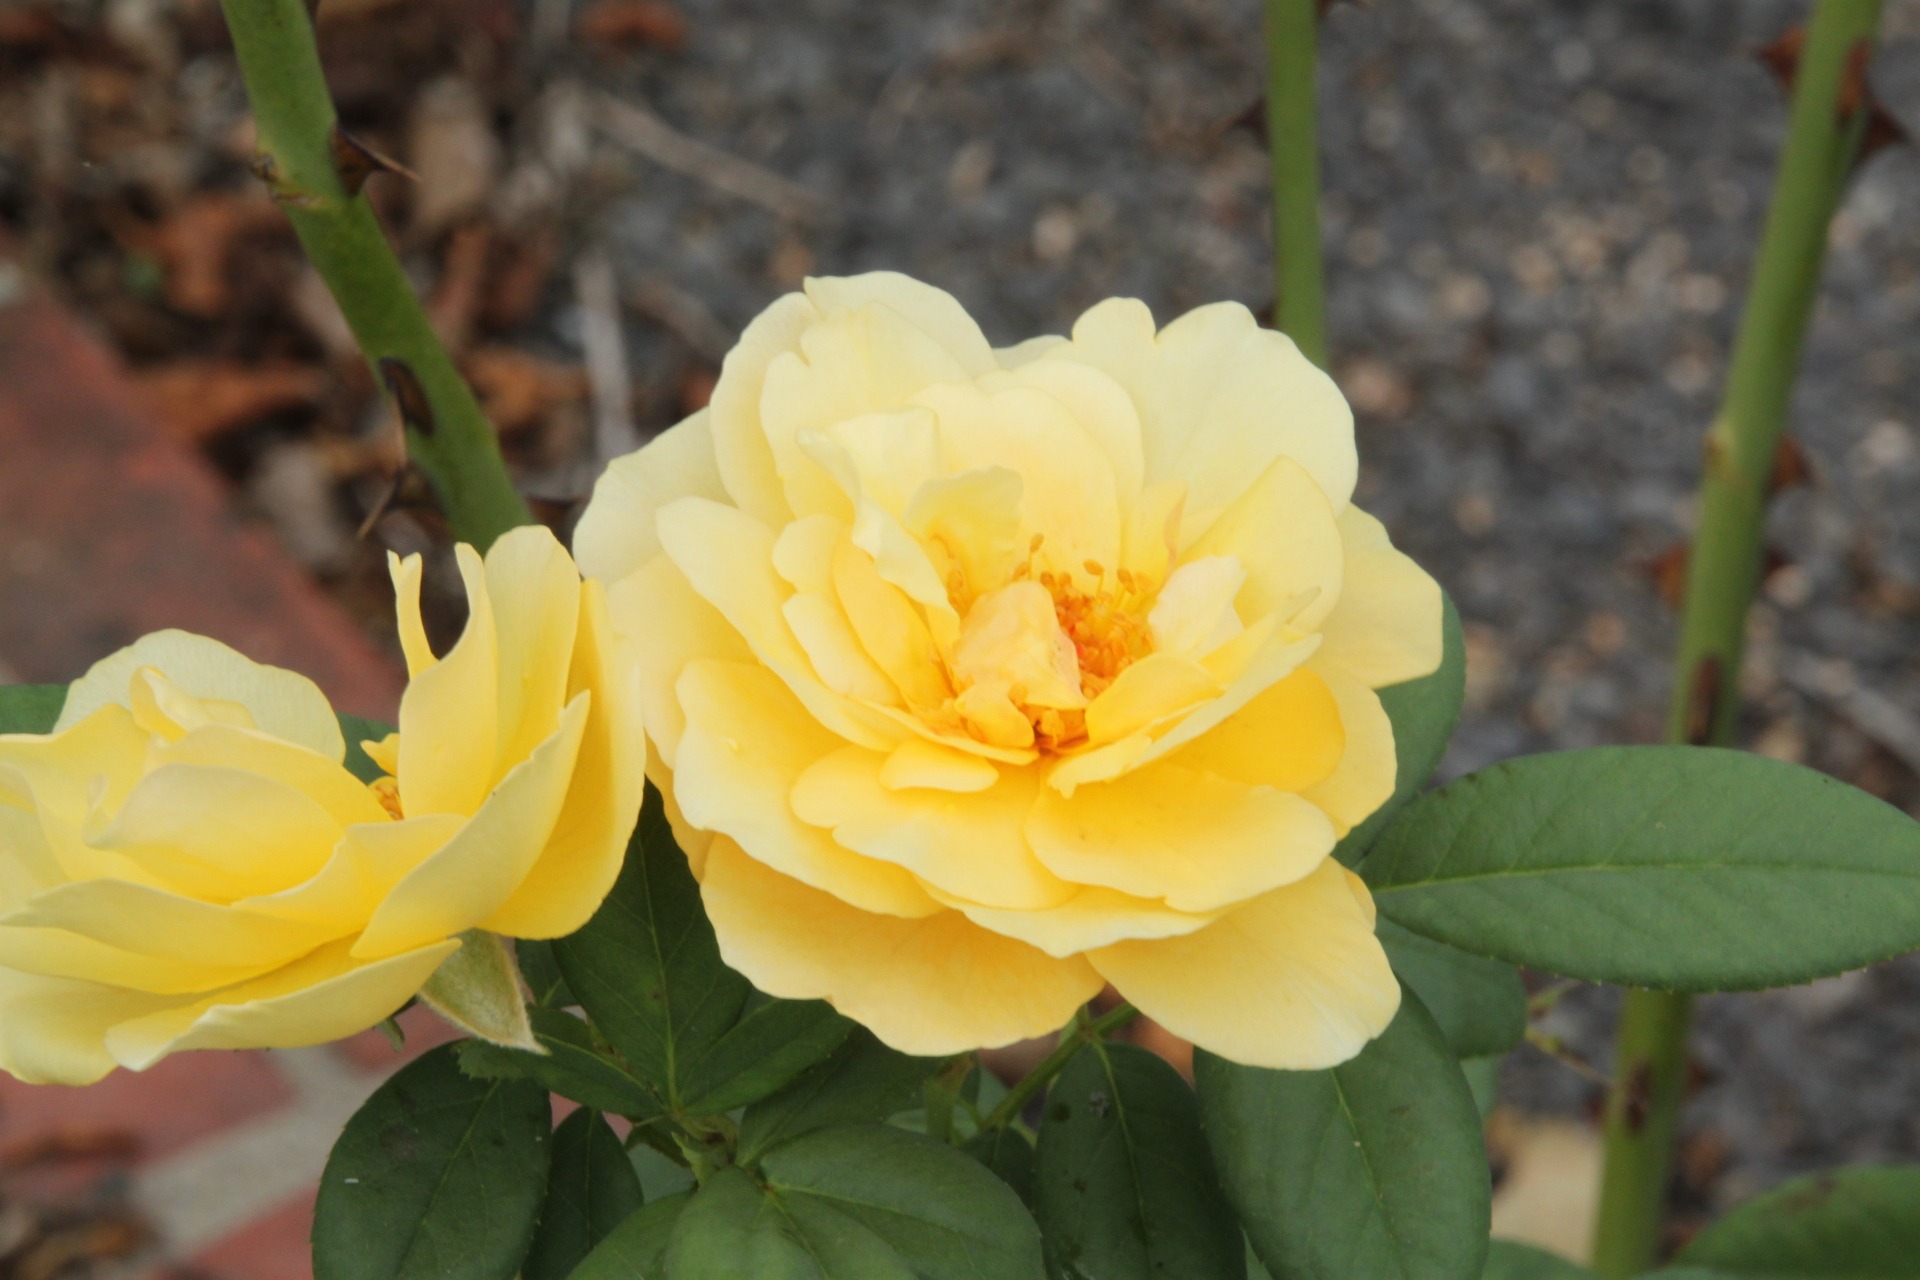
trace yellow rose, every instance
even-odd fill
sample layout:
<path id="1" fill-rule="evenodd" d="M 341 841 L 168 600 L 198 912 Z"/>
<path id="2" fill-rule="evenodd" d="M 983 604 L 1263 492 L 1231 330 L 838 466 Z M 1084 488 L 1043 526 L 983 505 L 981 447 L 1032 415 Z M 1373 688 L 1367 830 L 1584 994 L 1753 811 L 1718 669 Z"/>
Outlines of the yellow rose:
<path id="1" fill-rule="evenodd" d="M 727 961 L 773 995 L 824 998 L 901 1050 L 934 1055 L 1033 1036 L 1059 1027 L 1106 982 L 1176 1033 L 1243 1064 L 1315 1069 L 1347 1059 L 1392 1019 L 1400 992 L 1375 936 L 1368 891 L 1327 854 L 1394 790 L 1392 727 L 1372 690 L 1433 672 L 1442 656 L 1440 589 L 1349 501 L 1357 470 L 1350 411 L 1331 381 L 1238 304 L 1203 307 L 1157 333 L 1143 303 L 1112 299 L 1085 313 L 1072 333 L 995 351 L 953 297 L 899 275 L 813 280 L 760 315 L 727 359 L 710 406 L 609 469 L 575 537 L 583 572 L 607 580 L 614 624 L 639 650 L 643 711 L 663 785 Z"/>
<path id="2" fill-rule="evenodd" d="M 322 693 L 303 676 L 256 664 L 216 641 L 176 631 L 155 633 L 97 664 L 72 687 L 53 734 L 0 736 L 0 1064 L 25 1081 L 87 1083 L 118 1065 L 141 1070 L 176 1049 L 305 1046 L 357 1032 L 385 1019 L 421 988 L 471 928 L 531 939 L 563 935 L 585 923 L 615 880 L 639 805 L 643 747 L 631 647 L 613 637 L 599 583 L 582 584 L 568 555 L 545 529 L 525 528 L 502 537 L 486 558 L 458 548 L 471 614 L 458 644 L 436 661 L 419 617 L 420 558 L 393 562 L 401 635 L 412 677 L 402 701 L 399 732 L 368 750 L 389 774 L 370 787 L 343 768 L 343 732 Z"/>

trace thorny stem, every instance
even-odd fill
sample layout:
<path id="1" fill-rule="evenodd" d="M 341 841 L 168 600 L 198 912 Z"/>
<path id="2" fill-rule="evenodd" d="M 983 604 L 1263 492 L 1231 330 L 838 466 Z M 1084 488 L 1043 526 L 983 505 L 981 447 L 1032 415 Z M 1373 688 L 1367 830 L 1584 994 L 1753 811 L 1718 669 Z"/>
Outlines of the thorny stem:
<path id="1" fill-rule="evenodd" d="M 1746 615 L 1759 581 L 1764 518 L 1769 482 L 1816 293 L 1829 224 L 1858 151 L 1870 98 L 1859 92 L 1853 118 L 1841 117 L 1843 81 L 1877 29 L 1881 0 L 1818 0 L 1796 74 L 1789 130 L 1719 414 L 1708 433 L 1697 529 L 1689 557 L 1677 671 L 1668 727 L 1669 742 L 1728 746 L 1734 739 Z M 1630 989 L 1623 1006 L 1605 1118 L 1605 1166 L 1594 1243 L 1594 1267 L 1603 1280 L 1623 1280 L 1651 1268 L 1660 1251 L 1677 1119 L 1685 1088 L 1690 998 L 1683 994 Z"/>
<path id="2" fill-rule="evenodd" d="M 1085 1044 L 1103 1037 L 1136 1018 L 1140 1012 L 1129 1004 L 1123 1004 L 1097 1018 L 1088 1018 L 1084 1009 L 1076 1016 L 1074 1024 L 1063 1032 L 1058 1046 L 1030 1072 L 1013 1086 L 982 1123 L 983 1131 L 1004 1128 L 1021 1114 L 1028 1102 L 1051 1082 Z"/>
<path id="3" fill-rule="evenodd" d="M 1319 221 L 1319 164 L 1316 120 L 1317 0 L 1265 0 L 1268 71 L 1266 106 L 1268 142 L 1273 174 L 1273 229 L 1275 272 L 1274 322 L 1317 367 L 1327 368 L 1322 248 Z"/>
<path id="4" fill-rule="evenodd" d="M 531 519 L 506 472 L 492 428 L 431 327 L 419 300 L 359 186 L 382 161 L 341 133 L 321 67 L 312 22 L 304 0 L 221 0 L 257 123 L 256 168 L 291 221 L 307 253 L 339 305 L 363 354 L 402 412 L 409 455 L 434 486 L 446 510 L 454 536 L 485 550 L 498 535 Z"/>

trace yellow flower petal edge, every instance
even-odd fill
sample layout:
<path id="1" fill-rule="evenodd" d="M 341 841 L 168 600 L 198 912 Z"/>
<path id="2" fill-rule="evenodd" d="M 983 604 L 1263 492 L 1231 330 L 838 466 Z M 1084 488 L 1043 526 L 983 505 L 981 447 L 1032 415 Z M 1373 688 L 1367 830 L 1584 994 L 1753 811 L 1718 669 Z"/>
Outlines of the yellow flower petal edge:
<path id="1" fill-rule="evenodd" d="M 457 548 L 470 606 L 464 634 L 444 656 L 431 653 L 419 615 L 420 558 L 393 561 L 401 639 L 413 678 L 401 701 L 400 730 L 368 753 L 390 772 L 369 786 L 346 771 L 339 720 L 310 680 L 253 662 L 217 641 L 177 631 L 156 633 L 101 661 L 73 686 L 53 734 L 0 736 L 0 1067 L 27 1082 L 89 1083 L 117 1066 L 138 1070 L 184 1048 L 298 1047 L 346 1036 L 378 1023 L 415 995 L 472 929 L 534 939 L 566 935 L 589 919 L 616 879 L 644 789 L 641 673 L 632 644 L 615 633 L 603 584 L 583 581 L 552 533 L 533 526 L 503 535 L 485 557 Z"/>
<path id="2" fill-rule="evenodd" d="M 1441 659 L 1441 590 L 1351 501 L 1357 470 L 1351 412 L 1331 380 L 1236 303 L 1203 307 L 1158 330 L 1143 303 L 1110 299 L 1085 313 L 1070 333 L 995 351 L 952 296 L 898 274 L 812 280 L 757 318 L 726 360 L 709 408 L 610 466 L 578 528 L 575 547 L 586 572 L 606 579 L 612 624 L 636 645 L 654 778 L 665 791 L 727 959 L 770 993 L 828 1000 L 900 1050 L 933 1055 L 1051 1030 L 1104 979 L 1179 1034 L 1240 1063 L 1320 1068 L 1349 1058 L 1390 1019 L 1399 999 L 1362 886 L 1328 858 L 1335 842 L 1393 794 L 1393 729 L 1373 691 L 1435 671 Z"/>

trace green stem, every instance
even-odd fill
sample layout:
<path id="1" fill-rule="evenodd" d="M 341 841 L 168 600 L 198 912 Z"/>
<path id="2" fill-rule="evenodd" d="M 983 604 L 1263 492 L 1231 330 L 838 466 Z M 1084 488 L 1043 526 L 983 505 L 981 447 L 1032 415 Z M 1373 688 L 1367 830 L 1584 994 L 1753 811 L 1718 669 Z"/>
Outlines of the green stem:
<path id="1" fill-rule="evenodd" d="M 505 469 L 492 428 L 437 336 L 365 197 L 356 193 L 361 179 L 346 181 L 337 165 L 354 161 L 341 137 L 320 63 L 312 23 L 303 0 L 221 0 L 256 119 L 259 151 L 255 166 L 290 219 L 306 251 L 338 303 L 377 379 L 398 399 L 405 422 L 409 455 L 439 493 L 455 537 L 485 550 L 502 532 L 531 520 Z"/>
<path id="2" fill-rule="evenodd" d="M 1275 271 L 1274 321 L 1318 367 L 1328 367 L 1321 237 L 1319 222 L 1319 163 L 1316 118 L 1317 0 L 1265 0 L 1268 73 L 1266 104 L 1268 141 L 1273 173 L 1273 228 Z"/>
<path id="3" fill-rule="evenodd" d="M 1058 1046 L 1030 1072 L 1014 1085 L 983 1122 L 982 1129 L 1004 1128 L 1019 1116 L 1029 1101 L 1050 1083 L 1087 1042 L 1101 1038 L 1136 1018 L 1140 1011 L 1128 1004 L 1123 1004 L 1096 1019 L 1087 1019 L 1084 1009 L 1070 1028 L 1063 1032 Z"/>
<path id="4" fill-rule="evenodd" d="M 1737 724 L 1739 679 L 1747 614 L 1758 584 L 1769 485 L 1817 289 L 1828 229 L 1861 140 L 1865 104 L 1848 120 L 1839 109 L 1843 81 L 1858 46 L 1873 41 L 1881 0 L 1819 0 L 1807 32 L 1793 93 L 1789 131 L 1731 364 L 1723 404 L 1708 434 L 1697 527 L 1689 557 L 1676 676 L 1667 740 L 1702 745 L 1731 745 Z M 1690 997 L 1682 994 L 1632 990 L 1623 1005 L 1605 1121 L 1605 1163 L 1594 1245 L 1594 1268 L 1604 1280 L 1624 1280 L 1652 1267 L 1660 1250 L 1678 1114 L 1685 1094 Z"/>

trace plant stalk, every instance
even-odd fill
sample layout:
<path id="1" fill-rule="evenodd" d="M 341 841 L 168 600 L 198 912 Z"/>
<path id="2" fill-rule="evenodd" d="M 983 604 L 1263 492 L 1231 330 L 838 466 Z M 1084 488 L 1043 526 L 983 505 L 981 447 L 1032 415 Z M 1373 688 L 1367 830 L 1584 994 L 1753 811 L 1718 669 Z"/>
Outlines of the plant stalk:
<path id="1" fill-rule="evenodd" d="M 1056 1048 L 1029 1073 L 1013 1085 L 980 1126 L 984 1130 L 1004 1128 L 1019 1116 L 1028 1102 L 1051 1082 L 1087 1042 L 1103 1038 L 1138 1016 L 1139 1011 L 1129 1004 L 1122 1004 L 1097 1018 L 1089 1019 L 1083 1009 L 1070 1028 L 1063 1032 Z"/>
<path id="2" fill-rule="evenodd" d="M 1868 95 L 1855 92 L 1851 115 L 1842 115 L 1843 84 L 1851 71 L 1865 74 L 1858 50 L 1870 46 L 1879 21 L 1880 0 L 1817 0 L 1794 82 L 1789 130 L 1720 409 L 1707 436 L 1698 523 L 1688 560 L 1677 668 L 1667 732 L 1669 742 L 1725 746 L 1734 742 L 1746 620 L 1760 577 L 1766 507 L 1771 479 L 1817 289 L 1830 224 L 1863 137 Z M 1602 1280 L 1624 1280 L 1652 1268 L 1660 1255 L 1679 1110 L 1686 1094 L 1689 995 L 1630 989 L 1622 1011 L 1605 1119 L 1605 1163 L 1594 1242 L 1594 1268 Z"/>
<path id="3" fill-rule="evenodd" d="M 259 143 L 255 167 L 291 221 L 306 252 L 339 305 L 365 358 L 402 411 L 409 457 L 429 479 L 444 506 L 454 536 L 484 551 L 498 535 L 531 519 L 505 470 L 493 429 L 428 322 L 426 314 L 359 186 L 384 163 L 340 131 L 319 58 L 312 20 L 303 0 L 221 0 L 255 116 Z"/>
<path id="4" fill-rule="evenodd" d="M 1319 213 L 1319 164 L 1316 113 L 1318 0 L 1265 0 L 1265 23 L 1268 58 L 1266 122 L 1273 177 L 1273 228 L 1275 275 L 1274 322 L 1318 368 L 1328 367 L 1323 269 Z"/>

